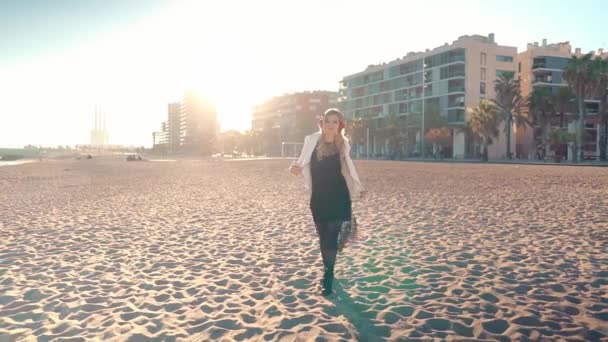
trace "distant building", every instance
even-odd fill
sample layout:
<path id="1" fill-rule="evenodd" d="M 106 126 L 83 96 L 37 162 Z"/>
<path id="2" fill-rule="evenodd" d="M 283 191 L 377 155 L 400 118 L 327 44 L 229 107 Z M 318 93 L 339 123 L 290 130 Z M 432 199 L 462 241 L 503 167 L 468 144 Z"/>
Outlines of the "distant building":
<path id="1" fill-rule="evenodd" d="M 181 102 L 176 102 L 174 103 L 169 103 L 168 106 L 167 135 L 168 134 L 167 142 L 169 151 L 171 152 L 179 150 L 180 144 L 181 113 Z"/>
<path id="2" fill-rule="evenodd" d="M 169 147 L 170 149 L 169 143 L 170 135 L 168 121 L 164 121 L 161 123 L 161 127 L 159 131 L 153 133 L 153 149 L 158 150 L 165 152 L 169 152 Z"/>
<path id="3" fill-rule="evenodd" d="M 318 118 L 326 109 L 337 106 L 337 101 L 338 93 L 330 91 L 307 91 L 290 94 L 275 97 L 253 108 L 252 121 L 252 130 L 257 133 L 262 137 L 263 141 L 262 153 L 273 156 L 281 155 L 281 142 L 303 142 L 304 137 L 318 129 Z"/>
<path id="4" fill-rule="evenodd" d="M 363 71 L 344 77 L 341 82 L 340 97 L 340 105 L 348 119 L 361 118 L 369 119 L 371 132 L 380 131 L 388 125 L 387 117 L 396 116 L 400 126 L 407 136 L 405 150 L 406 155 L 420 155 L 423 103 L 426 123 L 428 116 L 436 115 L 444 119 L 451 132 L 452 138 L 444 153 L 455 158 L 473 157 L 479 154 L 479 147 L 472 141 L 467 141 L 465 135 L 459 128 L 464 127 L 470 114 L 482 99 L 490 99 L 494 97 L 494 85 L 498 76 L 503 73 L 515 73 L 516 47 L 498 45 L 493 34 L 486 36 L 477 35 L 460 37 L 454 42 L 423 52 L 410 52 L 403 57 L 387 63 L 369 66 Z M 501 135 L 489 149 L 489 158 L 503 158 L 506 153 L 505 138 L 502 128 Z M 370 147 L 375 155 L 382 155 L 388 153 L 388 139 L 379 139 Z M 513 151 L 516 140 L 512 137 Z M 425 132 L 430 128 L 426 124 Z"/>
<path id="5" fill-rule="evenodd" d="M 210 155 L 212 152 L 213 145 L 219 133 L 220 127 L 215 106 L 210 102 L 201 97 L 201 95 L 191 91 L 186 91 L 183 97 L 180 108 L 180 150 L 185 152 L 206 155 Z M 176 123 L 175 115 L 172 122 Z"/>
<path id="6" fill-rule="evenodd" d="M 153 140 L 153 148 L 162 152 L 175 153 L 190 153 L 207 155 L 211 154 L 213 144 L 219 133 L 219 124 L 215 107 L 211 103 L 206 101 L 197 94 L 191 91 L 187 91 L 184 95 L 182 102 L 168 103 L 167 120 L 162 122 L 159 131 L 153 132 L 152 136 Z"/>
<path id="7" fill-rule="evenodd" d="M 95 107 L 93 128 L 90 135 L 91 139 L 91 145 L 97 147 L 101 147 L 105 146 L 109 144 L 109 134 L 106 128 L 106 114 L 100 111 L 98 107 Z"/>
<path id="8" fill-rule="evenodd" d="M 528 96 L 536 89 L 543 89 L 553 94 L 559 93 L 560 89 L 568 88 L 568 84 L 563 76 L 565 68 L 573 55 L 580 57 L 584 54 L 577 47 L 573 53 L 569 42 L 562 42 L 548 45 L 545 38 L 540 45 L 538 42 L 527 44 L 527 50 L 517 55 L 517 70 L 520 81 L 522 96 Z M 586 110 L 584 144 L 583 148 L 586 158 L 596 158 L 599 154 L 599 100 L 589 96 L 585 101 Z M 530 129 L 518 129 L 517 134 L 517 155 L 522 158 L 535 157 L 536 148 L 541 142 L 540 126 Z M 578 120 L 578 111 L 574 102 L 564 114 L 564 118 L 558 117 L 553 118 L 550 129 L 563 129 L 575 134 Z M 600 48 L 596 55 L 608 59 L 608 54 Z M 569 150 L 566 155 L 570 161 L 573 157 L 573 151 Z"/>

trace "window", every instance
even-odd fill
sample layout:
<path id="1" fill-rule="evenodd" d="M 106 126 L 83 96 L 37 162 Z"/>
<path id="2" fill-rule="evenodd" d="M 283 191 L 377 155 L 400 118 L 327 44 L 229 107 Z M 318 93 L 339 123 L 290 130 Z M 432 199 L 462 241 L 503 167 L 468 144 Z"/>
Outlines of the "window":
<path id="1" fill-rule="evenodd" d="M 481 65 L 486 65 L 486 53 L 482 52 L 481 55 Z"/>
<path id="2" fill-rule="evenodd" d="M 513 57 L 511 56 L 507 56 L 497 55 L 496 58 L 497 61 L 500 62 L 513 62 Z"/>
<path id="3" fill-rule="evenodd" d="M 317 106 L 315 105 L 310 105 L 309 108 L 310 111 L 315 111 L 317 110 Z"/>
<path id="4" fill-rule="evenodd" d="M 486 68 L 481 68 L 481 80 L 484 81 L 486 80 Z"/>
<path id="5" fill-rule="evenodd" d="M 481 95 L 485 95 L 486 93 L 486 83 L 484 82 L 480 82 L 480 93 Z"/>
<path id="6" fill-rule="evenodd" d="M 518 65 L 518 72 L 521 73 L 521 62 L 519 62 Z"/>

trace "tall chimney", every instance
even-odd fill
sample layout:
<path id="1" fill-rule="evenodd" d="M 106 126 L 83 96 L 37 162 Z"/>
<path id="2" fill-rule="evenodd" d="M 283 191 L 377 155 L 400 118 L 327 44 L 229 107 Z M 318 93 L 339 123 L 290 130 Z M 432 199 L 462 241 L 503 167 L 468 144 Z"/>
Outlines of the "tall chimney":
<path id="1" fill-rule="evenodd" d="M 576 56 L 577 55 L 581 54 L 581 48 L 576 48 L 575 51 Z"/>
<path id="2" fill-rule="evenodd" d="M 546 39 L 542 39 L 542 46 L 546 46 L 547 44 L 547 39 L 545 38 Z"/>
<path id="3" fill-rule="evenodd" d="M 490 33 L 488 36 L 488 40 L 490 44 L 493 44 L 495 41 L 495 35 L 494 33 Z"/>

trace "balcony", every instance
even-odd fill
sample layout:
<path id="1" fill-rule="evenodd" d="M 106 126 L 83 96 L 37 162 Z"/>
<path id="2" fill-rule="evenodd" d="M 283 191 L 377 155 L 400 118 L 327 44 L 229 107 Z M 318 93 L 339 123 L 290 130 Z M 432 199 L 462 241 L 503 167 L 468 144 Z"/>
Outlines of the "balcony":
<path id="1" fill-rule="evenodd" d="M 448 59 L 448 63 L 461 62 L 465 62 L 465 58 L 464 54 L 461 55 L 453 56 Z"/>
<path id="2" fill-rule="evenodd" d="M 535 76 L 532 82 L 533 87 L 534 86 L 544 86 L 548 85 L 553 86 L 566 87 L 569 86 L 565 83 L 560 83 L 554 82 L 553 78 L 550 76 Z"/>
<path id="3" fill-rule="evenodd" d="M 448 108 L 464 108 L 465 104 L 463 99 L 462 101 L 454 101 L 448 102 Z"/>
<path id="4" fill-rule="evenodd" d="M 448 119 L 447 117 L 448 124 L 464 124 L 465 122 L 465 113 L 463 109 L 450 109 L 452 110 L 448 110 Z"/>
<path id="5" fill-rule="evenodd" d="M 544 62 L 537 62 L 539 63 L 534 63 L 532 66 L 532 70 L 539 69 L 545 69 L 546 67 L 546 63 Z"/>
<path id="6" fill-rule="evenodd" d="M 461 92 L 465 92 L 465 88 L 464 85 L 454 85 L 456 86 L 452 86 L 448 87 L 448 93 Z"/>

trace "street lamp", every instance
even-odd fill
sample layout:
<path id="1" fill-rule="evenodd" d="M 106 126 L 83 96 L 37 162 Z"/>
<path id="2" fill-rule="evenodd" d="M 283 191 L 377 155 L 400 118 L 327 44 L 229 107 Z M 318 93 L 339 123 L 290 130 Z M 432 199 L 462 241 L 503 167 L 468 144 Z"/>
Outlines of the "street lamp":
<path id="1" fill-rule="evenodd" d="M 425 140 L 425 99 L 425 85 L 426 73 L 425 68 L 426 70 L 426 64 L 423 57 L 422 72 L 422 108 L 421 106 L 422 114 L 421 135 L 420 140 L 421 138 L 421 156 L 423 159 L 426 155 Z"/>

